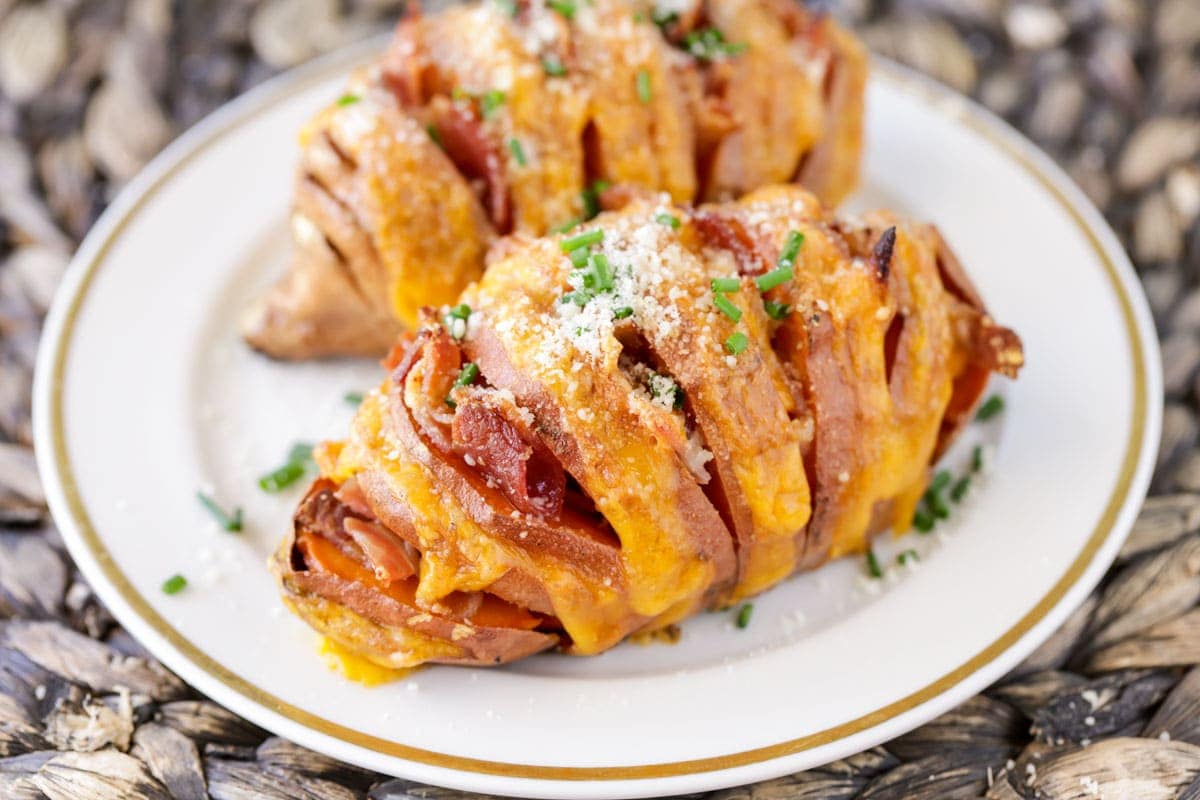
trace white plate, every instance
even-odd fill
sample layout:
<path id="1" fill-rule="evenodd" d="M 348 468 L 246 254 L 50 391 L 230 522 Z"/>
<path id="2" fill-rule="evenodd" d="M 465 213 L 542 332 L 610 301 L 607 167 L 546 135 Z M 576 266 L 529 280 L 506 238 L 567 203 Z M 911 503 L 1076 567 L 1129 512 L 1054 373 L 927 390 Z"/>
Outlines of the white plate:
<path id="1" fill-rule="evenodd" d="M 898 735 L 960 702 L 998 678 L 1054 629 L 1102 575 L 1130 525 L 1147 485 L 1161 421 L 1159 360 L 1150 316 L 1126 257 L 1096 211 L 1043 155 L 983 111 L 894 67 L 877 63 L 870 88 L 865 182 L 854 208 L 883 204 L 940 223 L 999 318 L 1024 337 L 1029 362 L 1019 381 L 1001 386 L 1008 407 L 999 420 L 972 429 L 946 462 L 960 471 L 973 444 L 987 439 L 994 461 L 972 496 L 936 534 L 883 545 L 888 578 L 870 582 L 857 558 L 790 581 L 757 600 L 750 627 L 738 631 L 728 614 L 708 614 L 687 623 L 679 645 L 625 645 L 592 660 L 544 654 L 505 669 L 429 668 L 409 680 L 371 689 L 341 680 L 314 653 L 314 634 L 282 609 L 265 566 L 302 489 L 266 496 L 255 479 L 281 462 L 292 442 L 341 434 L 352 412 L 341 396 L 373 385 L 381 372 L 371 363 L 276 365 L 246 350 L 235 334 L 236 314 L 285 265 L 295 134 L 308 115 L 337 94 L 347 70 L 374 50 L 374 44 L 284 77 L 221 110 L 169 148 L 121 196 L 81 247 L 47 323 L 36 382 L 36 429 L 39 461 L 54 515 L 82 571 L 123 624 L 183 678 L 235 712 L 299 743 L 370 768 L 432 783 L 498 794 L 585 797 L 684 793 L 770 778 L 839 758 Z M 246 510 L 247 527 L 241 536 L 221 532 L 194 500 L 199 486 Z M 895 567 L 894 553 L 911 545 L 923 553 L 918 569 Z M 191 580 L 186 592 L 166 597 L 159 584 L 178 571 Z"/>

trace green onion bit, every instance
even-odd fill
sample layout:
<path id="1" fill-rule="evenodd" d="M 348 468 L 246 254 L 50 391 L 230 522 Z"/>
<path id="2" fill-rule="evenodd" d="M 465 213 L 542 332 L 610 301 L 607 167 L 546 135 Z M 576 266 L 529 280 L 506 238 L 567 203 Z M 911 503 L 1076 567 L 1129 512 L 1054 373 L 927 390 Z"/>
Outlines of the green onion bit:
<path id="1" fill-rule="evenodd" d="M 187 586 L 187 581 L 185 577 L 180 574 L 174 574 L 162 583 L 161 589 L 164 594 L 171 595 L 177 594 Z"/>
<path id="2" fill-rule="evenodd" d="M 782 266 L 756 277 L 755 282 L 759 290 L 764 292 L 776 287 L 792 279 L 794 275 L 793 267 L 789 266 Z"/>
<path id="3" fill-rule="evenodd" d="M 560 243 L 563 253 L 571 253 L 576 250 L 600 243 L 603 239 L 604 235 L 603 229 L 595 229 L 564 240 Z"/>
<path id="4" fill-rule="evenodd" d="M 883 572 L 878 560 L 873 550 L 868 549 L 866 556 L 868 571 L 872 578 L 882 578 Z"/>
<path id="5" fill-rule="evenodd" d="M 737 331 L 732 334 L 725 340 L 724 345 L 727 352 L 733 355 L 737 355 L 743 352 L 748 345 L 748 338 L 744 333 Z"/>
<path id="6" fill-rule="evenodd" d="M 777 320 L 783 320 L 790 314 L 791 308 L 789 304 L 776 302 L 769 300 L 764 300 L 764 309 L 770 319 Z"/>
<path id="7" fill-rule="evenodd" d="M 980 406 L 976 415 L 976 420 L 983 422 L 990 420 L 998 414 L 1004 409 L 1005 405 L 1003 398 L 999 395 L 992 395 Z"/>
<path id="8" fill-rule="evenodd" d="M 734 323 L 740 321 L 742 314 L 741 310 L 734 305 L 724 294 L 718 292 L 714 294 L 713 301 L 714 305 Z"/>
<path id="9" fill-rule="evenodd" d="M 518 165 L 523 167 L 528 164 L 525 153 L 520 141 L 515 138 L 511 138 L 508 143 L 509 149 L 514 159 Z"/>
<path id="10" fill-rule="evenodd" d="M 243 512 L 240 507 L 235 509 L 232 515 L 225 512 L 213 499 L 202 492 L 197 492 L 197 497 L 201 503 L 209 512 L 223 529 L 230 532 L 238 532 L 242 530 L 243 518 Z"/>
<path id="11" fill-rule="evenodd" d="M 636 76 L 636 86 L 638 98 L 642 104 L 648 104 L 652 97 L 650 75 L 649 71 L 645 69 L 640 69 Z"/>

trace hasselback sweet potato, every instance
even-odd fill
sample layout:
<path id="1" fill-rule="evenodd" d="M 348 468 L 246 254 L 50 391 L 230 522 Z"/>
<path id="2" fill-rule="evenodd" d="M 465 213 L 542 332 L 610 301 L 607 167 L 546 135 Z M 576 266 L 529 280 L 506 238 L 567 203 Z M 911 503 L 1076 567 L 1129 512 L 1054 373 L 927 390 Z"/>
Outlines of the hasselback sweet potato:
<path id="1" fill-rule="evenodd" d="M 488 1 L 405 18 L 380 62 L 355 74 L 345 95 L 320 113 L 303 131 L 293 219 L 295 254 L 286 276 L 248 310 L 242 326 L 247 342 L 271 356 L 290 359 L 382 353 L 398 331 L 415 327 L 419 307 L 447 303 L 482 273 L 487 248 L 497 236 L 517 231 L 535 235 L 593 216 L 605 202 L 606 185 L 666 191 L 676 203 L 728 199 L 770 183 L 798 181 L 832 204 L 856 185 L 866 60 L 858 43 L 829 19 L 788 0 L 693 0 L 671 3 L 669 12 L 642 0 L 606 0 L 548 5 L 538 0 Z"/>
<path id="2" fill-rule="evenodd" d="M 316 629 L 381 664 L 503 663 L 553 646 L 577 654 L 599 653 L 632 633 L 662 628 L 698 610 L 730 604 L 840 555 L 859 552 L 883 529 L 907 530 L 935 460 L 968 419 L 993 371 L 1014 378 L 1024 361 L 1018 337 L 994 321 L 937 230 L 881 211 L 852 220 L 835 217 L 803 189 L 786 186 L 761 189 L 738 201 L 690 208 L 674 205 L 667 194 L 637 197 L 564 235 L 510 238 L 487 272 L 454 309 L 428 310 L 420 330 L 402 335 L 382 385 L 364 400 L 347 440 L 320 449 L 322 476 L 309 492 L 274 563 L 285 597 Z"/>

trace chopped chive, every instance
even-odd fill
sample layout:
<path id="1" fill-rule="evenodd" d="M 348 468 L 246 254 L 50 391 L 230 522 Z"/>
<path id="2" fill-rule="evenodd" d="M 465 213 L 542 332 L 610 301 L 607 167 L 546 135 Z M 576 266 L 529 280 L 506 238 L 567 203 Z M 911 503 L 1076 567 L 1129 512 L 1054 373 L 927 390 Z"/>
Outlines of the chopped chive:
<path id="1" fill-rule="evenodd" d="M 433 124 L 431 123 L 426 125 L 426 131 L 432 141 L 439 147 L 443 147 L 443 143 L 438 128 Z"/>
<path id="2" fill-rule="evenodd" d="M 732 334 L 725 340 L 724 345 L 727 352 L 733 355 L 737 355 L 743 352 L 748 345 L 748 338 L 744 333 L 737 331 Z"/>
<path id="3" fill-rule="evenodd" d="M 479 374 L 479 368 L 474 362 L 467 362 L 460 371 L 459 375 L 454 384 L 455 388 L 468 386 L 474 382 Z"/>
<path id="4" fill-rule="evenodd" d="M 741 287 L 741 283 L 739 279 L 735 277 L 728 277 L 726 278 L 714 278 L 711 282 L 711 287 L 713 292 L 728 293 L 737 292 Z"/>
<path id="5" fill-rule="evenodd" d="M 897 559 L 897 563 L 901 565 L 906 565 L 911 562 L 917 562 L 920 560 L 919 555 L 915 549 L 909 548 L 898 554 Z"/>
<path id="6" fill-rule="evenodd" d="M 624 319 L 633 315 L 633 308 L 629 306 L 623 306 L 614 310 L 613 315 L 613 319 L 616 320 Z"/>
<path id="7" fill-rule="evenodd" d="M 561 77 L 567 74 L 567 69 L 560 59 L 556 56 L 552 54 L 542 58 L 541 61 L 544 71 L 548 76 L 555 77 Z"/>
<path id="8" fill-rule="evenodd" d="M 798 231 L 792 230 L 789 233 L 777 262 L 777 267 L 793 267 L 804 240 L 804 235 Z"/>
<path id="9" fill-rule="evenodd" d="M 506 93 L 500 90 L 493 89 L 485 93 L 480 99 L 480 104 L 482 115 L 486 118 L 490 117 L 499 108 L 506 102 Z"/>
<path id="10" fill-rule="evenodd" d="M 870 576 L 877 579 L 883 577 L 883 571 L 873 550 L 868 549 L 866 555 L 867 568 Z"/>
<path id="11" fill-rule="evenodd" d="M 983 448 L 981 445 L 977 445 L 973 448 L 971 462 L 971 468 L 973 472 L 978 473 L 983 469 L 984 463 L 984 457 Z"/>
<path id="12" fill-rule="evenodd" d="M 970 488 L 971 480 L 969 476 L 963 476 L 954 484 L 949 493 L 950 499 L 956 503 L 961 502 L 968 492 Z"/>
<path id="13" fill-rule="evenodd" d="M 516 163 L 522 167 L 527 165 L 527 161 L 525 153 L 520 141 L 515 138 L 510 138 L 508 144 L 509 149 Z"/>
<path id="14" fill-rule="evenodd" d="M 672 406 L 674 410 L 678 411 L 683 410 L 686 399 L 685 391 L 682 386 L 676 384 L 674 388 L 674 394 Z"/>
<path id="15" fill-rule="evenodd" d="M 745 51 L 747 46 L 743 43 L 730 43 L 725 40 L 723 34 L 716 28 L 708 27 L 689 32 L 682 42 L 683 48 L 695 57 L 702 60 L 713 60 L 720 57 L 737 55 Z M 659 27 L 669 23 L 664 21 Z"/>
<path id="16" fill-rule="evenodd" d="M 570 253 L 576 250 L 600 243 L 603 239 L 604 235 L 603 229 L 595 229 L 564 240 L 560 243 L 563 253 Z"/>
<path id="17" fill-rule="evenodd" d="M 932 493 L 936 493 L 940 492 L 948 486 L 952 480 L 952 476 L 949 470 L 940 470 L 935 475 L 928 487 L 928 492 Z"/>
<path id="18" fill-rule="evenodd" d="M 784 303 L 780 303 L 769 300 L 764 300 L 764 309 L 770 319 L 777 320 L 784 320 L 791 312 L 791 305 Z"/>
<path id="19" fill-rule="evenodd" d="M 727 317 L 735 323 L 740 321 L 742 314 L 741 310 L 734 305 L 724 294 L 718 293 L 714 293 L 713 300 L 714 305 Z"/>
<path id="20" fill-rule="evenodd" d="M 673 215 L 665 213 L 659 213 L 655 218 L 656 222 L 670 227 L 677 230 L 680 227 L 681 223 L 679 219 Z"/>
<path id="21" fill-rule="evenodd" d="M 992 395 L 980 406 L 976 415 L 976 420 L 982 422 L 987 421 L 998 414 L 1004 409 L 1005 405 L 1003 398 L 999 395 Z"/>
<path id="22" fill-rule="evenodd" d="M 738 629 L 743 629 L 747 628 L 750 622 L 753 610 L 753 604 L 747 603 L 741 606 L 738 611 L 735 623 Z"/>
<path id="23" fill-rule="evenodd" d="M 467 304 L 463 303 L 452 307 L 448 312 L 448 316 L 456 319 L 467 320 L 470 316 L 472 312 L 471 307 Z"/>
<path id="24" fill-rule="evenodd" d="M 584 268 L 587 264 L 590 254 L 587 249 L 582 248 L 573 251 L 569 254 L 569 258 L 574 266 L 577 268 Z"/>
<path id="25" fill-rule="evenodd" d="M 444 401 L 447 406 L 452 409 L 457 409 L 457 403 L 448 394 L 444 400 Z"/>
<path id="26" fill-rule="evenodd" d="M 794 275 L 793 267 L 789 266 L 782 266 L 756 277 L 755 282 L 759 290 L 764 292 L 776 287 L 792 279 Z"/>
<path id="27" fill-rule="evenodd" d="M 175 595 L 184 589 L 187 585 L 187 581 L 185 577 L 180 574 L 175 574 L 165 580 L 161 586 L 161 590 L 164 594 L 171 595 Z"/>
<path id="28" fill-rule="evenodd" d="M 914 514 L 912 525 L 922 534 L 931 532 L 934 527 L 936 522 L 934 518 L 929 512 L 924 509 L 918 509 Z"/>
<path id="29" fill-rule="evenodd" d="M 235 509 L 232 515 L 226 513 L 213 499 L 201 492 L 197 492 L 197 497 L 202 504 L 216 520 L 223 530 L 231 532 L 238 532 L 242 530 L 243 512 L 240 507 Z"/>
<path id="30" fill-rule="evenodd" d="M 561 303 L 573 303 L 581 307 L 585 306 L 595 297 L 595 293 L 588 289 L 581 289 L 565 294 L 561 299 Z"/>
<path id="31" fill-rule="evenodd" d="M 636 86 L 638 98 L 642 104 L 648 104 L 652 97 L 650 75 L 649 71 L 645 69 L 640 69 L 636 76 Z"/>
<path id="32" fill-rule="evenodd" d="M 278 492 L 290 485 L 304 475 L 305 467 L 303 462 L 290 461 L 277 469 L 259 478 L 258 482 L 261 489 L 268 492 Z"/>
<path id="33" fill-rule="evenodd" d="M 497 5 L 509 18 L 515 18 L 518 13 L 518 8 L 516 0 L 496 0 Z"/>
<path id="34" fill-rule="evenodd" d="M 573 19 L 577 9 L 576 4 L 571 0 L 547 0 L 546 5 L 556 11 L 564 17 L 569 20 Z"/>
<path id="35" fill-rule="evenodd" d="M 560 234 L 568 232 L 582 222 L 582 218 L 576 217 L 568 220 L 551 229 L 549 233 L 556 234 Z"/>
<path id="36" fill-rule="evenodd" d="M 300 442 L 293 445 L 289 452 L 288 459 L 289 462 L 297 463 L 302 465 L 314 462 L 312 453 L 314 446 L 310 443 Z"/>
<path id="37" fill-rule="evenodd" d="M 612 270 L 606 257 L 601 253 L 594 253 L 589 258 L 589 265 L 595 278 L 596 288 L 599 291 L 612 291 L 614 288 L 614 282 Z"/>
<path id="38" fill-rule="evenodd" d="M 359 406 L 363 402 L 365 395 L 360 392 L 348 392 L 343 395 L 343 401 L 350 405 Z"/>
<path id="39" fill-rule="evenodd" d="M 678 20 L 678 13 L 674 11 L 665 11 L 655 8 L 652 12 L 651 19 L 656 26 L 662 28 Z"/>
<path id="40" fill-rule="evenodd" d="M 348 93 L 341 96 L 337 101 L 337 105 L 340 107 L 348 106 L 356 103 L 362 100 L 360 96 Z"/>
<path id="41" fill-rule="evenodd" d="M 609 182 L 602 180 L 596 180 L 588 187 L 581 192 L 581 199 L 584 210 L 584 218 L 589 220 L 595 217 L 601 211 L 600 200 L 600 194 L 610 187 Z"/>
<path id="42" fill-rule="evenodd" d="M 927 491 L 925 498 L 926 503 L 930 512 L 935 519 L 947 519 L 950 514 L 950 510 L 945 500 L 940 493 L 928 493 Z"/>

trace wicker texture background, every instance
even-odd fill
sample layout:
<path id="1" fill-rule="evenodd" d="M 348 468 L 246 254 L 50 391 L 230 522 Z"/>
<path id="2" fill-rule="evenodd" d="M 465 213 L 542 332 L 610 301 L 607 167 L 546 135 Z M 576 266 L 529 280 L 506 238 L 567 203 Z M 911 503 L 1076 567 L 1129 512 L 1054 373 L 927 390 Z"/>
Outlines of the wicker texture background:
<path id="1" fill-rule="evenodd" d="M 1105 212 L 1135 258 L 1163 339 L 1167 399 L 1163 441 L 1153 493 L 1126 548 L 1100 588 L 1055 636 L 999 684 L 928 726 L 855 758 L 771 782 L 713 794 L 723 800 L 802 798 L 1200 798 L 1200 424 L 1200 0 L 1070 0 L 1053 4 L 999 0 L 843 0 L 830 4 L 876 51 L 899 59 L 978 99 L 1027 133 L 1061 162 Z M 463 795 L 362 772 L 274 738 L 193 692 L 145 653 L 110 617 L 71 565 L 46 511 L 30 448 L 29 387 L 40 322 L 73 248 L 114 192 L 178 132 L 221 103 L 279 70 L 388 26 L 399 10 L 393 0 L 97 0 L 0 1 L 0 798 L 204 798 L 457 798 Z"/>

